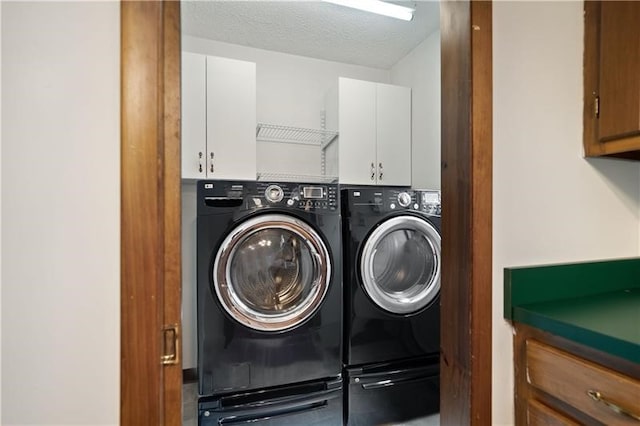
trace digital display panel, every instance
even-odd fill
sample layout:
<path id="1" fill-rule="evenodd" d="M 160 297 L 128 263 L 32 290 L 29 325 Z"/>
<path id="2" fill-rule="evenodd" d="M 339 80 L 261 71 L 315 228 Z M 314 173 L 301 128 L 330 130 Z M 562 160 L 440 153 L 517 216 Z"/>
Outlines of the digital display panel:
<path id="1" fill-rule="evenodd" d="M 302 188 L 303 190 L 303 194 L 304 198 L 309 199 L 323 199 L 324 197 L 324 189 L 323 187 L 311 186 L 307 186 Z"/>
<path id="2" fill-rule="evenodd" d="M 435 192 L 427 192 L 423 194 L 423 203 L 427 203 L 431 204 L 434 203 L 438 203 L 440 202 L 440 198 L 439 193 Z"/>

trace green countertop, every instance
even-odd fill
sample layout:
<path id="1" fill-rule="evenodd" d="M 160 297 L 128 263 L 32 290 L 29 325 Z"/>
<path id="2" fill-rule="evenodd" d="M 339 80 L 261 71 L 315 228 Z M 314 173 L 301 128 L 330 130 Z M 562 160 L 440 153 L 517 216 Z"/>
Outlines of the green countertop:
<path id="1" fill-rule="evenodd" d="M 624 259 L 614 261 L 592 262 L 520 268 L 505 268 L 505 318 L 526 324 L 596 349 L 640 364 L 640 259 Z"/>

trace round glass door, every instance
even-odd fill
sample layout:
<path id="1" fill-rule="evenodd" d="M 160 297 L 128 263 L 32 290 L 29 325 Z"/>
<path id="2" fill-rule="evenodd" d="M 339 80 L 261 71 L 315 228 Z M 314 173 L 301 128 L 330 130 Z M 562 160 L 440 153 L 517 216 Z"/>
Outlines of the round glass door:
<path id="1" fill-rule="evenodd" d="M 230 316 L 245 326 L 262 331 L 279 331 L 294 327 L 307 319 L 317 310 L 327 292 L 331 273 L 330 257 L 325 245 L 316 231 L 303 221 L 290 216 L 279 214 L 269 214 L 252 218 L 238 225 L 224 240 L 215 258 L 213 270 L 213 281 L 216 294 L 223 307 Z"/>
<path id="2" fill-rule="evenodd" d="M 412 216 L 397 216 L 384 222 L 375 229 L 366 241 L 362 252 L 360 264 L 362 280 L 365 290 L 371 299 L 381 308 L 395 314 L 410 314 L 421 310 L 436 298 L 440 291 L 441 249 L 441 238 L 437 230 L 426 220 Z"/>

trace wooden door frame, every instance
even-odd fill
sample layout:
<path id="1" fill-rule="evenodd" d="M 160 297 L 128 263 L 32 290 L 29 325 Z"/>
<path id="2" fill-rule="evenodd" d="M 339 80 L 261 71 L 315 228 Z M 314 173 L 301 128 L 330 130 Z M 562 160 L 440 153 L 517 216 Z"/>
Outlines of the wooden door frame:
<path id="1" fill-rule="evenodd" d="M 492 335 L 492 3 L 488 1 L 448 1 L 441 3 L 442 114 L 442 223 L 443 259 L 441 300 L 441 425 L 491 425 Z"/>
<path id="2" fill-rule="evenodd" d="M 180 31 L 179 3 L 174 1 L 121 1 L 121 8 L 121 266 L 121 387 L 120 418 L 123 425 L 152 424 L 181 425 L 181 364 L 163 367 L 159 360 L 164 350 L 163 329 L 166 324 L 180 324 Z M 441 6 L 442 84 L 442 166 L 443 234 L 441 378 L 441 425 L 491 424 L 492 212 L 492 9 L 491 1 L 444 1 Z"/>
<path id="3" fill-rule="evenodd" d="M 180 357 L 181 287 L 180 84 L 180 4 L 175 1 L 121 1 L 121 322 L 120 425 L 181 425 L 182 369 Z M 174 360 L 165 365 L 161 357 L 166 354 L 174 354 Z"/>

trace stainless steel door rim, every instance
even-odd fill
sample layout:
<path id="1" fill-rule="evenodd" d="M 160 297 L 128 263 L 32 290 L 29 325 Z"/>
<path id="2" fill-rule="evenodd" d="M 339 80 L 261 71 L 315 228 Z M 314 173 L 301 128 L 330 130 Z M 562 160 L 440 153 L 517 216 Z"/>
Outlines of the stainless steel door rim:
<path id="1" fill-rule="evenodd" d="M 360 259 L 360 270 L 364 288 L 369 297 L 382 309 L 395 314 L 409 314 L 417 312 L 433 301 L 439 293 L 440 287 L 441 255 L 441 236 L 429 221 L 414 216 L 404 215 L 388 219 L 379 225 L 366 240 Z"/>
<path id="2" fill-rule="evenodd" d="M 261 331 L 282 331 L 299 325 L 311 316 L 321 304 L 327 292 L 331 275 L 331 261 L 329 253 L 319 234 L 306 222 L 286 214 L 265 214 L 243 221 L 227 235 L 215 257 L 213 268 L 213 281 L 216 294 L 225 311 L 238 322 L 250 328 Z"/>

